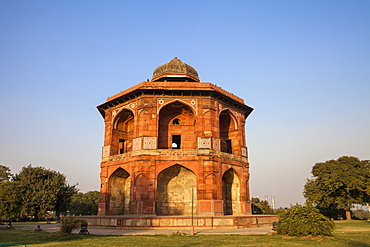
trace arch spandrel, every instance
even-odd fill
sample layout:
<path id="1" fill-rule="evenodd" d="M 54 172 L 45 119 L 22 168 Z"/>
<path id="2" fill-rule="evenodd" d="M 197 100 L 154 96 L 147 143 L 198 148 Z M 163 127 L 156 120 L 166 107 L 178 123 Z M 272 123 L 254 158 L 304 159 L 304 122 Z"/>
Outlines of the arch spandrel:
<path id="1" fill-rule="evenodd" d="M 160 111 L 166 106 L 173 103 L 178 102 L 183 103 L 183 104 L 188 106 L 192 110 L 194 115 L 198 115 L 197 104 L 198 104 L 198 100 L 196 99 L 187 99 L 175 98 L 177 99 L 171 98 L 170 99 L 164 98 L 158 98 L 157 101 L 157 113 L 159 116 Z"/>
<path id="2" fill-rule="evenodd" d="M 183 167 L 187 169 L 198 176 L 196 172 L 193 170 L 194 169 L 188 166 L 190 165 L 177 163 L 176 164 L 172 164 L 161 167 L 160 168 L 161 169 L 157 169 L 156 172 L 156 176 L 157 178 L 159 174 L 165 170 L 173 166 L 177 166 L 176 165 Z M 156 167 L 158 168 L 160 167 Z"/>

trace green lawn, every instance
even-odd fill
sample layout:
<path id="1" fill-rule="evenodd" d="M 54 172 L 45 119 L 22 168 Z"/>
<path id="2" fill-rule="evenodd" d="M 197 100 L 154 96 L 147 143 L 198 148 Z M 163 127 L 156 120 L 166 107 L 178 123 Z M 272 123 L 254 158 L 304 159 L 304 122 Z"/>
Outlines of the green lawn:
<path id="1" fill-rule="evenodd" d="M 277 235 L 206 235 L 184 236 L 156 235 L 107 236 L 80 235 L 76 234 L 65 236 L 59 236 L 54 233 L 29 231 L 30 230 L 19 230 L 16 226 L 12 229 L 0 228 L 0 244 L 23 244 L 27 246 L 87 246 L 91 247 L 96 246 L 187 246 L 322 246 L 329 247 L 331 246 L 370 247 L 370 221 L 337 221 L 335 231 L 333 237 L 309 238 L 311 237 L 289 237 Z"/>

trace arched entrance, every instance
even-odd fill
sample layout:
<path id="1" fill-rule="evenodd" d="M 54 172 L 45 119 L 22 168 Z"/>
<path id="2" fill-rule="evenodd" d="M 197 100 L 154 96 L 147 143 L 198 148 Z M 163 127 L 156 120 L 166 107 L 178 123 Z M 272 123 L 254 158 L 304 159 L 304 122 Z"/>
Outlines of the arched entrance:
<path id="1" fill-rule="evenodd" d="M 128 215 L 129 213 L 130 190 L 130 185 L 131 179 L 129 173 L 122 168 L 118 168 L 109 178 L 109 215 Z"/>
<path id="2" fill-rule="evenodd" d="M 192 209 L 191 207 L 192 203 L 192 188 L 194 191 L 194 208 L 196 208 L 196 176 L 193 172 L 186 168 L 182 166 L 178 165 L 174 165 L 159 173 L 157 180 L 157 198 L 156 215 L 191 215 Z"/>
<path id="3" fill-rule="evenodd" d="M 232 140 L 238 140 L 237 136 L 238 134 L 236 130 L 236 126 L 235 121 L 232 115 L 229 110 L 225 110 L 220 113 L 219 120 L 220 131 L 221 147 L 221 151 L 224 152 L 233 154 L 233 148 L 236 144 L 237 143 L 232 143 Z"/>
<path id="4" fill-rule="evenodd" d="M 115 149 L 114 154 L 121 154 L 129 152 L 133 151 L 132 150 L 133 141 L 134 127 L 134 116 L 133 112 L 129 110 L 123 109 L 117 116 L 115 122 L 113 131 L 112 135 L 113 143 L 113 148 Z"/>
<path id="5" fill-rule="evenodd" d="M 159 141 L 158 145 L 159 149 L 195 149 L 196 138 L 195 131 L 195 117 L 193 112 L 191 108 L 187 105 L 178 101 L 176 101 L 165 106 L 160 110 L 159 117 L 159 130 L 158 135 Z M 186 136 L 181 134 L 186 133 Z"/>
<path id="6" fill-rule="evenodd" d="M 222 194 L 224 209 L 224 214 L 227 215 L 236 215 L 241 214 L 240 195 L 240 181 L 237 175 L 234 170 L 234 169 L 231 168 L 225 172 L 222 178 Z"/>

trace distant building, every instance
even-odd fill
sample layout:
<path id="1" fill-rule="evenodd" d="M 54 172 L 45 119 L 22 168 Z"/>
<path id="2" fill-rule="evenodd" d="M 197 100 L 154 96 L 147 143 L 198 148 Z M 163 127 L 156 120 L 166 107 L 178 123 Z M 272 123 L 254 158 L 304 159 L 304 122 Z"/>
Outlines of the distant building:
<path id="1" fill-rule="evenodd" d="M 210 83 L 200 82 L 197 71 L 192 67 L 175 58 L 169 62 L 156 68 L 150 81 L 140 83 L 120 93 L 108 98 L 106 102 L 97 107 L 104 119 L 105 125 L 105 133 L 101 167 L 101 194 L 99 206 L 99 215 L 158 215 L 191 215 L 193 202 L 195 215 L 251 215 L 251 209 L 249 187 L 249 168 L 245 129 L 245 120 L 253 109 L 245 104 L 242 99 Z"/>

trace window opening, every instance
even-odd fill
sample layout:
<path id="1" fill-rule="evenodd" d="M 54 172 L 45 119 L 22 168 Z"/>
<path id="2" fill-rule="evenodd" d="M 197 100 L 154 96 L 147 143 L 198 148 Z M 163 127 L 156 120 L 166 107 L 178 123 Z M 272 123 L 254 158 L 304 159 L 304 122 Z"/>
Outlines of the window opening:
<path id="1" fill-rule="evenodd" d="M 125 152 L 124 148 L 125 150 L 125 140 L 121 139 L 119 139 L 119 154 L 123 154 Z"/>
<path id="2" fill-rule="evenodd" d="M 172 149 L 180 149 L 181 139 L 181 135 L 172 135 Z"/>
<path id="3" fill-rule="evenodd" d="M 232 146 L 231 139 L 227 139 L 229 140 L 225 140 L 226 144 L 226 153 L 232 153 Z"/>
<path id="4" fill-rule="evenodd" d="M 174 125 L 180 125 L 180 120 L 177 118 L 173 120 L 172 123 Z"/>

